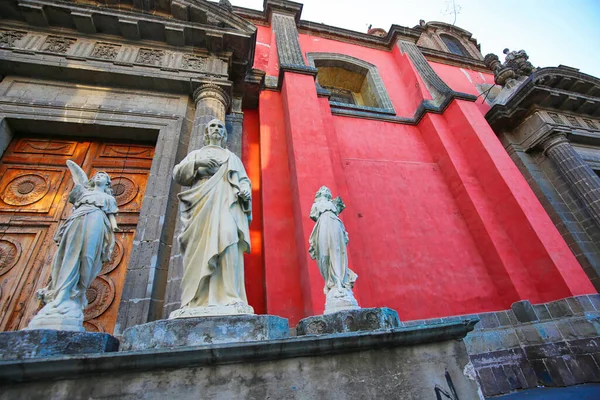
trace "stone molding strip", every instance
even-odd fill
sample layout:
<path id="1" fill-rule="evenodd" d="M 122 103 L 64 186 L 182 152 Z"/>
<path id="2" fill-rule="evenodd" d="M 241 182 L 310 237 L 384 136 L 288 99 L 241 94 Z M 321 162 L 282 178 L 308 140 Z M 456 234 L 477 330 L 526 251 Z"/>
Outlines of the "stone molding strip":
<path id="1" fill-rule="evenodd" d="M 423 100 L 417 108 L 412 117 L 404 117 L 388 115 L 366 111 L 358 110 L 349 108 L 343 108 L 343 103 L 333 103 L 337 106 L 330 111 L 335 115 L 369 119 L 402 124 L 413 125 L 417 125 L 425 114 L 426 113 L 442 114 L 454 99 L 455 100 L 475 101 L 478 97 L 471 95 L 457 92 L 453 92 L 443 98 L 445 99 L 441 104 L 437 105 L 428 100 Z"/>
<path id="2" fill-rule="evenodd" d="M 156 369 L 174 368 L 235 363 L 265 361 L 297 357 L 318 356 L 412 345 L 464 338 L 468 332 L 472 331 L 478 319 L 469 319 L 459 322 L 445 323 L 423 327 L 412 327 L 366 332 L 357 332 L 340 335 L 314 335 L 267 341 L 216 345 L 191 348 L 140 351 L 80 356 L 68 356 L 48 358 L 39 360 L 21 360 L 0 362 L 0 382 L 27 382 L 50 379 L 70 379 L 88 374 L 129 370 L 138 372 Z"/>

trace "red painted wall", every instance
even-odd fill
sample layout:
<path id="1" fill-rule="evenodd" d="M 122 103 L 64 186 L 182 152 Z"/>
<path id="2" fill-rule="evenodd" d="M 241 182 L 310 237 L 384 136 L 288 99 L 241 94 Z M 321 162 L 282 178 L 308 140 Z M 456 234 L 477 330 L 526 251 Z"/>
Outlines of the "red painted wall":
<path id="1" fill-rule="evenodd" d="M 584 293 L 593 293 L 594 289 L 520 173 L 510 159 L 483 117 L 488 108 L 481 97 L 476 102 L 454 101 L 442 115 L 426 114 L 416 126 L 332 115 L 327 99 L 317 97 L 312 76 L 285 72 L 281 92 L 262 91 L 259 104 L 260 134 L 259 138 L 263 224 L 264 275 L 267 313 L 289 317 L 292 326 L 302 317 L 321 313 L 324 305 L 323 284 L 315 262 L 307 256 L 308 238 L 314 224 L 308 216 L 315 192 L 323 184 L 343 198 L 348 207 L 341 216 L 350 235 L 349 252 L 350 267 L 359 274 L 354 293 L 362 307 L 392 307 L 406 320 L 508 309 L 512 302 L 525 299 L 538 303 Z M 346 54 L 376 65 L 398 115 L 411 118 L 422 99 L 432 98 L 411 62 L 395 48 L 389 52 L 300 34 L 302 52 L 326 52 Z M 479 95 L 476 84 L 493 82 L 492 75 L 431 62 L 435 71 L 453 90 Z M 259 27 L 256 62 L 272 76 L 278 76 L 276 45 L 269 28 Z"/>
<path id="2" fill-rule="evenodd" d="M 245 282 L 249 304 L 253 307 L 256 313 L 266 313 L 266 300 L 263 245 L 263 232 L 261 178 L 259 118 L 257 110 L 244 110 L 242 150 L 242 161 L 252 184 L 252 213 L 253 219 L 250 226 L 251 253 L 244 256 L 245 272 Z"/>

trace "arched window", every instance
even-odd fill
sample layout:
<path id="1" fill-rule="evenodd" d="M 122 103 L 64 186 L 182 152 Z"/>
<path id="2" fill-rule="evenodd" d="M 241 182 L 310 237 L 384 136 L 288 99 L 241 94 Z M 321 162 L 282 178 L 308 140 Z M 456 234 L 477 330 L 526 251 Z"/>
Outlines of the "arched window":
<path id="1" fill-rule="evenodd" d="M 462 45 L 459 40 L 451 36 L 443 34 L 440 34 L 441 39 L 443 40 L 447 47 L 450 52 L 457 55 L 466 56 L 470 56 L 468 52 L 466 50 Z"/>
<path id="2" fill-rule="evenodd" d="M 307 53 L 307 58 L 311 66 L 317 68 L 317 83 L 323 88 L 330 92 L 330 103 L 333 108 L 339 107 L 391 114 L 395 114 L 392 103 L 384 87 L 383 82 L 375 66 L 362 60 L 347 55 L 332 53 Z"/>

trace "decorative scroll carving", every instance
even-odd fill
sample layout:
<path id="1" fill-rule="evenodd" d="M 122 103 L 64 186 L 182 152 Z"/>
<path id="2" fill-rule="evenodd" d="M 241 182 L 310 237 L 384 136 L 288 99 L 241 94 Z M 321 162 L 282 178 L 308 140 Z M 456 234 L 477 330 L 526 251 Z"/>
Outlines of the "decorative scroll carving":
<path id="1" fill-rule="evenodd" d="M 75 141 L 41 140 L 21 139 L 15 149 L 15 152 L 21 153 L 25 153 L 63 155 L 73 155 L 77 144 Z"/>
<path id="2" fill-rule="evenodd" d="M 199 71 L 204 71 L 205 67 L 205 59 L 206 58 L 190 54 L 184 54 L 181 69 L 189 69 Z"/>
<path id="3" fill-rule="evenodd" d="M 0 46 L 11 47 L 15 47 L 15 43 L 18 39 L 19 40 L 25 36 L 25 33 L 23 32 L 8 30 L 2 30 L 4 31 L 0 31 Z"/>
<path id="4" fill-rule="evenodd" d="M 49 36 L 43 46 L 43 50 L 50 52 L 59 53 L 66 53 L 69 49 L 72 44 L 77 40 L 64 37 Z"/>
<path id="5" fill-rule="evenodd" d="M 117 146 L 108 144 L 103 146 L 100 156 L 105 157 L 120 157 L 127 158 L 131 157 L 136 158 L 145 158 L 152 159 L 154 154 L 154 147 L 150 146 Z"/>
<path id="6" fill-rule="evenodd" d="M 93 51 L 90 57 L 100 58 L 110 60 L 116 59 L 118 53 L 121 47 L 120 45 L 115 45 L 107 43 L 103 43 L 99 42 L 95 46 Z"/>
<path id="7" fill-rule="evenodd" d="M 115 288 L 114 284 L 110 278 L 106 276 L 98 276 L 92 283 L 86 292 L 86 294 L 88 305 L 84 312 L 84 320 L 88 321 L 99 316 L 107 310 L 115 299 Z"/>
<path id="8" fill-rule="evenodd" d="M 84 321 L 83 325 L 86 331 L 89 332 L 105 332 L 103 325 L 99 322 L 94 320 L 90 320 L 88 321 Z"/>
<path id="9" fill-rule="evenodd" d="M 126 177 L 120 176 L 114 178 L 112 186 L 113 190 L 113 195 L 117 201 L 117 205 L 120 206 L 124 205 L 132 201 L 137 195 L 139 191 L 139 186 L 132 180 Z"/>
<path id="10" fill-rule="evenodd" d="M 504 64 L 500 62 L 498 56 L 492 53 L 486 55 L 484 59 L 486 66 L 494 71 L 495 79 L 495 83 L 502 86 L 508 86 L 509 88 L 515 85 L 517 81 L 522 81 L 532 74 L 535 69 L 532 64 L 528 61 L 529 55 L 523 50 L 509 52 L 509 49 L 504 49 L 503 53 L 506 55 Z"/>
<path id="11" fill-rule="evenodd" d="M 140 49 L 137 56 L 136 63 L 144 64 L 149 65 L 153 65 L 157 66 L 162 64 L 162 61 L 165 55 L 165 51 L 161 50 L 151 49 Z"/>
<path id="12" fill-rule="evenodd" d="M 5 238 L 0 241 L 0 275 L 4 274 L 11 270 L 17 263 L 20 257 L 22 252 L 20 244 L 18 242 Z"/>
<path id="13" fill-rule="evenodd" d="M 2 196 L 2 200 L 7 204 L 18 206 L 25 206 L 37 202 L 45 196 L 49 189 L 50 185 L 47 177 L 37 174 L 30 174 L 32 173 L 20 176 L 12 180 L 6 187 Z"/>
<path id="14" fill-rule="evenodd" d="M 118 267 L 123 258 L 124 253 L 123 246 L 122 242 L 116 238 L 115 242 L 115 246 L 111 257 L 108 261 L 104 263 L 100 272 L 100 275 L 105 275 L 109 273 Z"/>

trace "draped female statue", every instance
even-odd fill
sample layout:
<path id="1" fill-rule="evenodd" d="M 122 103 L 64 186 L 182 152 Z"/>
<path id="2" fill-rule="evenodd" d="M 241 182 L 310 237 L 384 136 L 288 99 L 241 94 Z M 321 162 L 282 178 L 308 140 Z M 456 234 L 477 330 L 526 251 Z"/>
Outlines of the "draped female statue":
<path id="1" fill-rule="evenodd" d="M 37 295 L 45 305 L 33 318 L 26 329 L 51 329 L 77 331 L 83 331 L 83 311 L 87 305 L 86 291 L 99 273 L 103 263 L 110 259 L 115 243 L 114 232 L 118 231 L 116 216 L 118 210 L 116 201 L 112 194 L 110 176 L 105 172 L 97 172 L 90 181 L 83 170 L 70 159 L 67 163 L 75 184 L 69 195 L 68 201 L 73 204 L 73 211 L 56 233 L 54 239 L 58 246 L 51 268 L 51 281 L 46 288 L 38 290 Z"/>
<path id="2" fill-rule="evenodd" d="M 309 238 L 309 253 L 312 259 L 316 260 L 321 274 L 325 281 L 324 292 L 326 296 L 325 314 L 343 310 L 360 308 L 351 291 L 358 276 L 348 267 L 347 243 L 349 239 L 343 223 L 338 216 L 344 210 L 345 205 L 339 196 L 333 200 L 331 192 L 326 186 L 322 186 L 316 194 L 310 213 L 310 219 L 317 221 Z"/>
<path id="3" fill-rule="evenodd" d="M 188 187 L 179 194 L 182 225 L 183 229 L 178 238 L 183 254 L 184 272 L 181 285 L 181 308 L 172 312 L 169 318 L 218 315 L 253 314 L 253 309 L 248 305 L 244 281 L 244 267 L 243 252 L 250 252 L 249 224 L 251 220 L 251 184 L 241 161 L 236 155 L 225 148 L 227 133 L 224 123 L 215 118 L 206 125 L 204 140 L 205 146 L 188 154 L 174 169 L 173 176 L 178 183 Z"/>

